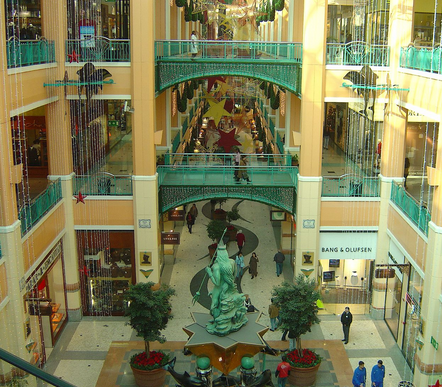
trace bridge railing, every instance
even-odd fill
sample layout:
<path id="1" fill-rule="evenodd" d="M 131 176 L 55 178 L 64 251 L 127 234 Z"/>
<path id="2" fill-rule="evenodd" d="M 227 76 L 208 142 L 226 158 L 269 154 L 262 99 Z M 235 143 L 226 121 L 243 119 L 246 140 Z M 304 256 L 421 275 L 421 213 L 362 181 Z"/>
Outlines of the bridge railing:
<path id="1" fill-rule="evenodd" d="M 133 195 L 132 184 L 132 176 L 128 175 L 116 175 L 106 172 L 101 172 L 91 175 L 80 175 L 74 176 L 73 183 L 73 190 L 74 194 L 78 194 L 80 192 L 85 195 L 98 195 L 121 196 L 129 196 Z"/>
<path id="2" fill-rule="evenodd" d="M 393 183 L 391 191 L 391 201 L 396 204 L 407 217 L 426 235 L 428 235 L 428 225 L 431 220 L 431 215 L 428 209 L 423 205 L 415 200 L 404 188 L 404 187 L 397 183 Z"/>
<path id="3" fill-rule="evenodd" d="M 12 38 L 7 41 L 6 49 L 7 55 L 7 64 L 8 68 L 14 68 L 55 62 L 55 42 L 43 39 L 41 40 L 30 40 L 22 41 L 16 38 Z"/>
<path id="4" fill-rule="evenodd" d="M 382 66 L 389 66 L 390 58 L 390 48 L 386 45 L 370 45 L 362 41 L 354 41 L 347 43 L 327 43 L 327 48 L 326 63 L 329 65 L 359 65 Z"/>
<path id="5" fill-rule="evenodd" d="M 322 187 L 322 197 L 380 197 L 380 180 L 376 177 L 365 177 L 352 174 L 346 174 L 344 175 L 335 177 L 327 176 L 323 176 Z"/>
<path id="6" fill-rule="evenodd" d="M 442 73 L 442 52 L 441 47 L 431 47 L 427 48 L 421 47 L 415 47 L 414 45 L 410 45 L 407 47 L 402 47 L 400 55 L 400 67 L 412 69 L 422 71 L 435 73 L 440 74 Z"/>
<path id="7" fill-rule="evenodd" d="M 227 166 L 235 164 L 235 154 L 231 153 L 167 153 L 165 156 L 165 164 L 168 165 L 223 165 Z M 283 166 L 291 166 L 291 155 L 277 154 L 241 154 L 241 157 L 244 157 L 248 166 L 278 165 Z"/>
<path id="8" fill-rule="evenodd" d="M 240 167 L 232 165 L 210 165 L 198 164 L 196 165 L 161 165 L 157 167 L 159 185 L 165 185 L 174 186 L 179 185 L 202 186 L 236 186 L 241 185 L 264 186 L 277 186 L 296 187 L 298 171 L 297 167 L 285 166 L 271 166 L 273 165 Z M 237 181 L 234 174 L 239 170 L 248 180 Z"/>
<path id="9" fill-rule="evenodd" d="M 101 36 L 96 36 L 85 39 L 69 39 L 65 41 L 66 62 L 70 60 L 68 56 L 74 51 L 79 54 L 78 58 L 79 62 L 130 62 L 130 39 L 111 39 Z"/>
<path id="10" fill-rule="evenodd" d="M 0 369 L 4 370 L 7 369 L 11 369 L 8 372 L 0 374 L 0 385 L 5 386 L 44 386 L 67 387 L 76 387 L 54 375 L 48 373 L 33 365 L 5 350 L 0 347 Z"/>
<path id="11" fill-rule="evenodd" d="M 284 42 L 268 42 L 246 41 L 216 40 L 202 40 L 197 42 L 198 53 L 194 59 L 191 55 L 191 47 L 193 43 L 191 40 L 157 40 L 155 43 L 155 54 L 156 60 L 188 60 L 195 59 L 228 60 L 234 59 L 266 60 L 273 61 L 277 59 L 280 61 L 288 61 L 292 63 L 302 63 L 302 43 Z"/>

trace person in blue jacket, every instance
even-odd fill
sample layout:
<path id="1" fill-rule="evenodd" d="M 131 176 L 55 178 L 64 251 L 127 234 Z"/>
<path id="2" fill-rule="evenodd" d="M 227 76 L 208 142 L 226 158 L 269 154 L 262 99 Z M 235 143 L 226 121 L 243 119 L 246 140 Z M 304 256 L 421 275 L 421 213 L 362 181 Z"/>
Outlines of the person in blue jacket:
<path id="1" fill-rule="evenodd" d="M 354 371 L 352 382 L 354 387 L 365 387 L 366 379 L 366 369 L 363 361 L 359 361 L 359 365 Z"/>
<path id="2" fill-rule="evenodd" d="M 372 386 L 375 387 L 383 387 L 383 382 L 385 375 L 385 367 L 382 360 L 378 360 L 377 364 L 372 368 L 371 376 Z"/>

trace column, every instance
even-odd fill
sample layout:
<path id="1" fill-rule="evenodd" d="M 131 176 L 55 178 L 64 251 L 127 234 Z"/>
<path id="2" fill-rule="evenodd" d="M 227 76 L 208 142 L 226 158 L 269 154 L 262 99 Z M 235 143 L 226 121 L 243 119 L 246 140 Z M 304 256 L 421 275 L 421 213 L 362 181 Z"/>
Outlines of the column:
<path id="1" fill-rule="evenodd" d="M 301 131 L 300 172 L 298 183 L 297 222 L 297 237 L 295 275 L 301 273 L 301 269 L 315 269 L 316 274 L 319 243 L 319 231 L 322 182 L 321 174 L 322 150 L 322 132 L 324 112 L 325 56 L 326 17 L 327 5 L 326 0 L 313 0 L 304 3 L 303 22 L 303 61 L 302 66 L 303 70 L 301 92 L 302 96 L 301 111 Z M 314 265 L 303 266 L 303 255 L 311 255 Z"/>

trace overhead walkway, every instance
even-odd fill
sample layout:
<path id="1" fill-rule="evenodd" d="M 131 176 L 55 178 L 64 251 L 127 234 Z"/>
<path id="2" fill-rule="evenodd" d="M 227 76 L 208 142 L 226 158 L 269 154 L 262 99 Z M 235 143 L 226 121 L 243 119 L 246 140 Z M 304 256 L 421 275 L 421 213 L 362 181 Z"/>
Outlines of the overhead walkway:
<path id="1" fill-rule="evenodd" d="M 183 156 L 185 154 L 175 154 L 165 158 L 170 162 L 169 165 L 162 165 L 157 168 L 160 199 L 160 212 L 163 213 L 174 207 L 196 201 L 214 198 L 235 198 L 252 200 L 264 203 L 283 209 L 288 212 L 294 214 L 296 210 L 296 196 L 297 190 L 298 168 L 286 165 L 287 157 L 283 155 L 247 155 L 248 161 L 245 167 L 232 165 L 231 159 L 232 155 L 226 157 L 214 155 L 209 158 L 205 155 L 195 155 L 191 158 Z M 239 180 L 235 177 L 238 171 L 248 178 Z"/>
<path id="2" fill-rule="evenodd" d="M 302 43 L 276 42 L 239 41 L 226 41 L 222 40 L 210 41 L 201 41 L 197 42 L 198 54 L 194 57 L 190 54 L 191 40 L 163 40 L 155 42 L 156 72 L 156 92 L 160 93 L 166 89 L 178 83 L 192 79 L 226 75 L 231 76 L 241 76 L 264 80 L 278 85 L 299 96 L 301 92 Z"/>

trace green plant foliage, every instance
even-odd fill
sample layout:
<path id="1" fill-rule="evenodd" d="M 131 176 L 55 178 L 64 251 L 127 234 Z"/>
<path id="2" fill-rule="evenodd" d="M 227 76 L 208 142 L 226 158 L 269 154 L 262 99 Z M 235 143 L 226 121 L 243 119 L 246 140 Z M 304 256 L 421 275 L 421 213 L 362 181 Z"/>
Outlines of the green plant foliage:
<path id="1" fill-rule="evenodd" d="M 192 100 L 194 95 L 193 83 L 191 82 L 186 82 L 185 85 L 185 90 L 184 90 L 186 94 L 187 99 Z"/>
<path id="2" fill-rule="evenodd" d="M 163 343 L 167 340 L 160 332 L 166 328 L 168 321 L 173 317 L 171 313 L 171 305 L 170 298 L 175 294 L 175 290 L 164 284 L 156 291 L 151 288 L 155 285 L 152 281 L 147 283 L 138 283 L 135 285 L 131 285 L 125 295 L 125 300 L 128 304 L 125 308 L 124 315 L 130 318 L 127 324 L 131 326 L 136 332 L 136 337 L 142 337 L 145 343 L 156 341 Z"/>
<path id="3" fill-rule="evenodd" d="M 178 111 L 182 113 L 186 112 L 187 108 L 187 99 L 185 94 L 184 91 L 182 97 L 179 90 L 177 90 L 177 107 Z"/>
<path id="4" fill-rule="evenodd" d="M 267 86 L 267 82 L 266 81 L 262 81 L 264 82 L 261 82 L 260 86 L 259 86 L 261 90 L 266 90 Z"/>
<path id="5" fill-rule="evenodd" d="M 195 9 L 194 6 L 194 1 L 192 0 L 190 0 L 190 6 L 192 14 L 192 21 L 196 22 L 197 20 L 198 22 L 198 13 L 195 13 L 194 10 Z"/>
<path id="6" fill-rule="evenodd" d="M 182 7 L 188 2 L 185 0 L 175 0 L 175 3 L 177 7 Z"/>
<path id="7" fill-rule="evenodd" d="M 187 23 L 188 22 L 192 21 L 192 11 L 190 6 L 188 5 L 187 0 L 186 0 L 184 12 L 184 19 Z"/>
<path id="8" fill-rule="evenodd" d="M 274 4 L 276 11 L 282 11 L 284 10 L 285 0 L 274 0 Z"/>
<path id="9" fill-rule="evenodd" d="M 239 212 L 237 208 L 232 208 L 232 210 L 228 211 L 226 217 L 228 222 L 231 223 L 229 222 L 237 220 L 241 217 L 240 216 Z"/>
<path id="10" fill-rule="evenodd" d="M 275 19 L 275 13 L 276 15 L 275 7 L 273 4 L 271 7 L 271 10 L 269 14 L 269 21 L 274 21 Z"/>
<path id="11" fill-rule="evenodd" d="M 274 95 L 273 84 L 271 83 L 269 83 L 267 90 L 267 98 L 270 99 L 275 96 Z"/>
<path id="12" fill-rule="evenodd" d="M 224 221 L 220 220 L 211 220 L 207 226 L 207 232 L 208 236 L 211 240 L 216 242 L 218 243 L 222 236 L 225 228 L 226 228 L 226 225 Z"/>
<path id="13" fill-rule="evenodd" d="M 302 349 L 300 339 L 301 335 L 311 331 L 312 325 L 319 323 L 317 301 L 320 297 L 320 293 L 316 290 L 315 279 L 309 280 L 303 273 L 296 276 L 294 283 L 283 282 L 282 284 L 273 288 L 272 295 L 274 302 L 280 309 L 279 315 L 281 319 L 280 329 L 287 330 L 293 332 L 300 347 L 296 349 Z"/>

